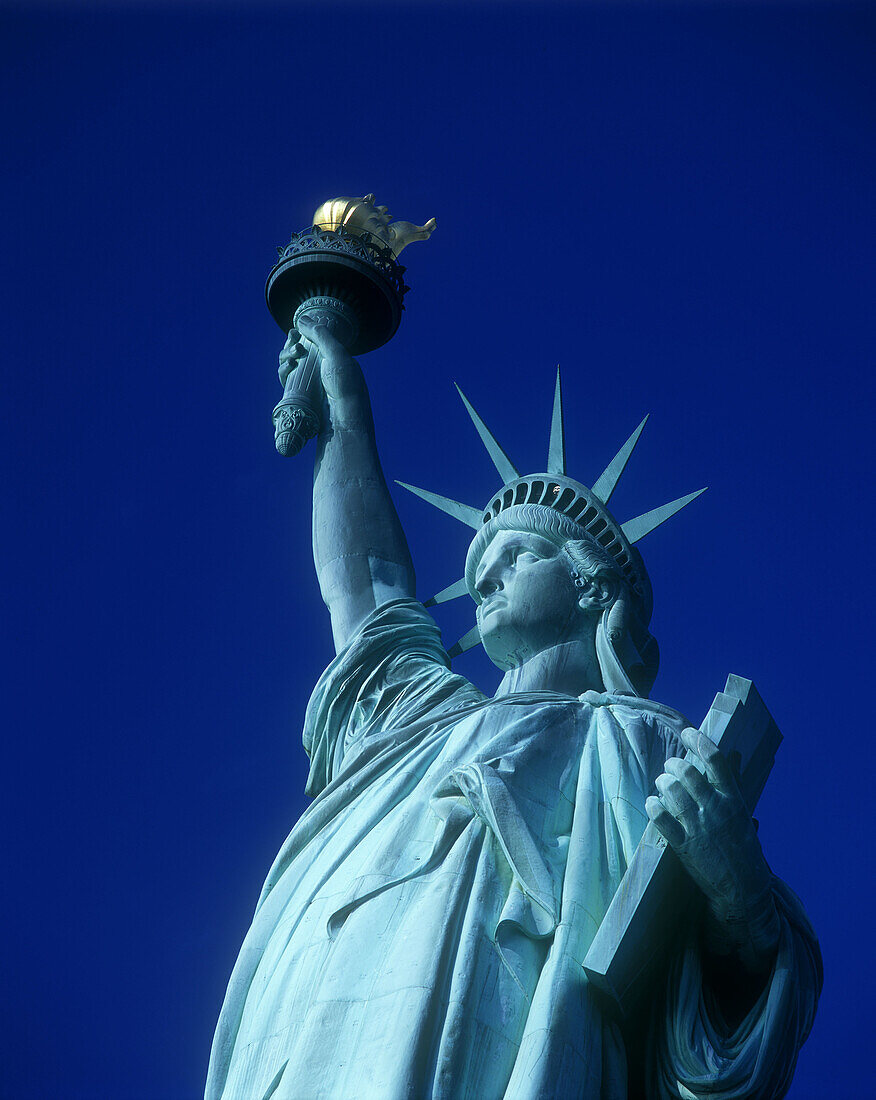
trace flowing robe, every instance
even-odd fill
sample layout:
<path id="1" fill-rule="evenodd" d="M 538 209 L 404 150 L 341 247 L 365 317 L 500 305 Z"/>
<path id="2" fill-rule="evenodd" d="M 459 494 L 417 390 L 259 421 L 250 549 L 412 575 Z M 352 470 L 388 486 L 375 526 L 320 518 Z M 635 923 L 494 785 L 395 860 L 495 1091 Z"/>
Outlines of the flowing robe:
<path id="1" fill-rule="evenodd" d="M 397 600 L 375 611 L 321 677 L 308 707 L 303 740 L 312 760 L 307 792 L 315 798 L 287 839 L 271 869 L 230 981 L 213 1046 L 206 1100 L 571 1100 L 628 1100 L 627 1053 L 621 1031 L 601 1011 L 582 969 L 582 961 L 647 823 L 643 805 L 667 756 L 679 751 L 680 714 L 637 697 L 589 692 L 579 698 L 539 691 L 490 699 L 453 672 L 432 619 L 414 600 Z M 738 1027 L 728 1027 L 702 978 L 695 938 L 682 945 L 657 993 L 647 1022 L 649 1097 L 771 1098 L 784 1092 L 814 1011 L 821 974 L 817 945 L 795 896 L 776 883 L 782 933 L 778 959 L 758 1001 Z"/>

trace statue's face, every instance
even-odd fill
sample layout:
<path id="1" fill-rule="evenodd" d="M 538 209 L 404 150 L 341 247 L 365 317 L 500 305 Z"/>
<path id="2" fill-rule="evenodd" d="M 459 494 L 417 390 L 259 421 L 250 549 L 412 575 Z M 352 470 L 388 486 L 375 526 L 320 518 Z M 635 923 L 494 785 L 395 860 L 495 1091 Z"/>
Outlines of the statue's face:
<path id="1" fill-rule="evenodd" d="M 477 620 L 484 648 L 492 661 L 500 668 L 506 670 L 520 665 L 542 650 L 580 636 L 589 619 L 581 609 L 568 562 L 554 543 L 540 535 L 522 531 L 499 531 L 491 541 L 479 564 L 475 577 L 475 587 L 481 601 L 478 606 Z"/>

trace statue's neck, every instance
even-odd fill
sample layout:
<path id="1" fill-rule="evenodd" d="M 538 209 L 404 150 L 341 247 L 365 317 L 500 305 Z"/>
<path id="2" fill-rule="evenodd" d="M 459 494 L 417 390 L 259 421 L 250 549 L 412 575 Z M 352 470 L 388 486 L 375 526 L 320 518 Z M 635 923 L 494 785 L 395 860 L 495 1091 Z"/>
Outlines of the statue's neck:
<path id="1" fill-rule="evenodd" d="M 521 665 L 506 672 L 495 694 L 496 698 L 518 693 L 537 691 L 550 691 L 572 696 L 577 696 L 589 690 L 603 691 L 603 685 L 594 646 L 581 640 L 574 640 L 561 643 L 538 653 Z"/>

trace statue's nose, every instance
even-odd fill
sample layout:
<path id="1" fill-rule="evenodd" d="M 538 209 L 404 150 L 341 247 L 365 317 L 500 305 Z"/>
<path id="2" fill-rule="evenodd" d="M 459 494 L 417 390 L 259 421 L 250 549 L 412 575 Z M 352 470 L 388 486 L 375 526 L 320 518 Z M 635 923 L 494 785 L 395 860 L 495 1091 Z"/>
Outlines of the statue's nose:
<path id="1" fill-rule="evenodd" d="M 497 591 L 503 590 L 503 581 L 500 568 L 498 562 L 493 562 L 481 571 L 475 582 L 475 589 L 483 599 Z"/>

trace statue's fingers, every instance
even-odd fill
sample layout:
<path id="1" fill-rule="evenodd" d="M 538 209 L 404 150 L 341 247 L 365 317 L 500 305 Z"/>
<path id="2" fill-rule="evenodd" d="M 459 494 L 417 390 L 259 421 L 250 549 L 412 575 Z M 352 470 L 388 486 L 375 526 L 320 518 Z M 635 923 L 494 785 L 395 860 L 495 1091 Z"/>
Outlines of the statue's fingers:
<path id="1" fill-rule="evenodd" d="M 692 762 L 678 758 L 669 758 L 664 765 L 664 770 L 675 777 L 689 793 L 696 802 L 702 804 L 714 795 L 714 790 L 704 775 Z"/>
<path id="2" fill-rule="evenodd" d="M 684 825 L 694 825 L 698 816 L 698 805 L 680 782 L 672 775 L 664 773 L 657 777 L 655 784 L 661 801 L 671 814 Z"/>
<path id="3" fill-rule="evenodd" d="M 287 343 L 281 351 L 279 356 L 279 360 L 281 364 L 299 360 L 306 355 L 306 350 L 301 343 L 297 342 L 293 344 Z"/>
<path id="4" fill-rule="evenodd" d="M 278 374 L 280 382 L 284 385 L 289 374 L 295 366 L 295 360 L 293 356 L 284 352 L 280 354 L 279 361 Z"/>
<path id="5" fill-rule="evenodd" d="M 686 747 L 702 762 L 705 775 L 718 791 L 726 795 L 738 794 L 738 787 L 730 763 L 717 746 L 701 731 L 689 728 L 682 731 L 681 738 Z"/>
<path id="6" fill-rule="evenodd" d="M 666 808 L 657 796 L 649 796 L 645 803 L 645 809 L 649 818 L 671 846 L 675 847 L 683 844 L 686 839 L 686 834 L 684 828 L 678 821 Z"/>

